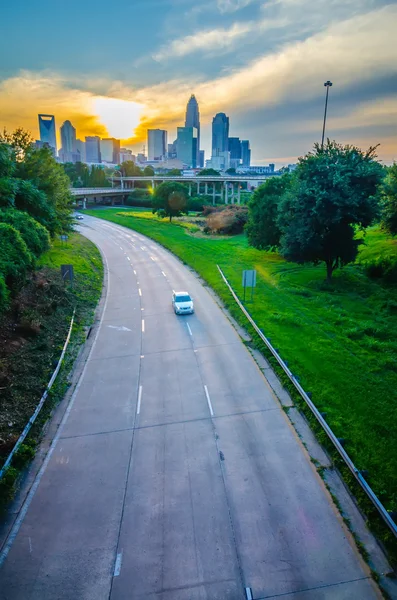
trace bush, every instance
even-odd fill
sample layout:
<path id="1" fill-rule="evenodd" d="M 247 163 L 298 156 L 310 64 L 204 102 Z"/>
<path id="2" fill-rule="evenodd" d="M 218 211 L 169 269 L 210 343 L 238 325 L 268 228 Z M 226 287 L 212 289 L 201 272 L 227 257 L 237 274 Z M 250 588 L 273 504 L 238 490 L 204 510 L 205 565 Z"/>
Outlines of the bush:
<path id="1" fill-rule="evenodd" d="M 369 278 L 376 279 L 382 279 L 388 283 L 397 283 L 397 261 L 392 259 L 391 257 L 386 257 L 376 260 L 376 259 L 372 262 L 364 263 L 364 269 Z"/>
<path id="2" fill-rule="evenodd" d="M 5 223 L 0 223 L 0 273 L 3 277 L 7 285 L 11 289 L 16 289 L 19 284 L 23 282 L 27 272 L 33 265 L 33 257 L 21 235 L 14 227 Z"/>
<path id="3" fill-rule="evenodd" d="M 188 198 L 187 207 L 189 211 L 191 211 L 202 212 L 204 208 L 204 198 L 198 197 L 190 197 Z"/>
<path id="4" fill-rule="evenodd" d="M 243 232 L 248 219 L 248 207 L 233 205 L 213 212 L 207 217 L 207 224 L 203 231 L 213 233 L 235 235 Z"/>
<path id="5" fill-rule="evenodd" d="M 3 275 L 0 274 L 0 315 L 7 308 L 8 302 L 8 291 Z"/>
<path id="6" fill-rule="evenodd" d="M 25 212 L 13 209 L 9 209 L 7 210 L 0 210 L 0 222 L 9 224 L 19 231 L 29 250 L 37 257 L 50 248 L 50 241 L 49 234 L 45 227 L 39 223 Z"/>

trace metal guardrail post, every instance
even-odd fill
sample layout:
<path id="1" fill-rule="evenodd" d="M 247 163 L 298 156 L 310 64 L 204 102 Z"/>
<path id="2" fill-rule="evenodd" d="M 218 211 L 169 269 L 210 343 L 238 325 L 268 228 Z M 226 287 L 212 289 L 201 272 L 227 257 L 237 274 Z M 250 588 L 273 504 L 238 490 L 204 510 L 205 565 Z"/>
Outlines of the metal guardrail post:
<path id="1" fill-rule="evenodd" d="M 362 474 L 355 466 L 353 462 L 336 436 L 301 385 L 297 379 L 290 370 L 279 354 L 259 328 L 241 302 L 223 273 L 218 264 L 217 266 L 222 278 L 229 289 L 238 305 L 248 320 L 264 343 L 275 358 L 306 403 L 315 417 L 326 433 L 328 437 L 353 475 L 394 535 L 397 537 L 397 525 L 365 479 Z"/>

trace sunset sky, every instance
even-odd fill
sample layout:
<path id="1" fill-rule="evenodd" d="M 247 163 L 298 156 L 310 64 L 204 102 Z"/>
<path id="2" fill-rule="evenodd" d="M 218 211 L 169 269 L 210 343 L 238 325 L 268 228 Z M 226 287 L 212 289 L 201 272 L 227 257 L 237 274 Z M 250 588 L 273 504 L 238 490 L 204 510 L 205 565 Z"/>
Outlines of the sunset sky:
<path id="1" fill-rule="evenodd" d="M 397 159 L 397 4 L 380 0 L 229 0 L 129 0 L 116 4 L 101 0 L 13 0 L 0 10 L 0 128 L 26 127 L 38 139 L 37 112 L 55 114 L 58 130 L 64 119 L 70 119 L 80 138 L 90 134 L 117 137 L 136 151 L 141 151 L 147 128 L 166 128 L 171 142 L 176 138 L 176 126 L 183 125 L 185 106 L 192 92 L 199 101 L 202 125 L 202 145 L 210 159 L 211 122 L 215 112 L 225 112 L 230 118 L 230 135 L 251 140 L 252 164 L 289 164 L 308 151 L 321 137 L 325 92 L 324 81 L 331 80 L 327 135 L 343 143 L 353 143 L 363 148 L 380 143 L 378 155 L 387 164 Z"/>

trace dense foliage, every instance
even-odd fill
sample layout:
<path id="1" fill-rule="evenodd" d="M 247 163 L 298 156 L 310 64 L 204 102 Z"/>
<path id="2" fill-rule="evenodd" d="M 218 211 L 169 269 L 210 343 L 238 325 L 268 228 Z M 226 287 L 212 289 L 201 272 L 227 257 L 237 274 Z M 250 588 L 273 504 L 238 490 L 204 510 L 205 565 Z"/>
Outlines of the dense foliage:
<path id="1" fill-rule="evenodd" d="M 34 148 L 30 135 L 22 129 L 18 129 L 12 133 L 4 131 L 0 136 L 0 312 L 4 310 L 10 292 L 14 293 L 23 284 L 27 271 L 33 267 L 36 258 L 49 248 L 50 235 L 70 230 L 72 223 L 72 199 L 70 193 L 70 181 L 61 165 L 57 164 L 49 148 L 38 149 Z"/>
<path id="2" fill-rule="evenodd" d="M 381 188 L 382 210 L 382 224 L 385 230 L 393 235 L 397 235 L 397 163 L 395 163 L 387 169 L 387 172 Z"/>
<path id="3" fill-rule="evenodd" d="M 84 163 L 77 162 L 75 163 L 67 163 L 63 164 L 64 171 L 68 176 L 73 187 L 112 187 L 105 170 L 99 166 L 93 165 L 90 166 Z"/>
<path id="4" fill-rule="evenodd" d="M 331 279 L 334 270 L 355 260 L 362 240 L 357 234 L 358 229 L 368 227 L 379 215 L 378 188 L 384 173 L 383 167 L 376 161 L 375 147 L 365 152 L 354 146 L 343 146 L 328 140 L 324 148 L 316 144 L 314 150 L 299 160 L 299 165 L 292 176 L 284 175 L 279 182 L 270 180 L 256 192 L 250 204 L 250 219 L 247 232 L 250 244 L 258 248 L 267 248 L 272 245 L 278 245 L 280 253 L 288 260 L 299 263 L 326 263 L 327 279 Z"/>
<path id="5" fill-rule="evenodd" d="M 247 236 L 250 244 L 254 247 L 260 249 L 268 249 L 278 246 L 280 242 L 281 231 L 277 223 L 279 204 L 283 195 L 290 185 L 291 179 L 290 174 L 286 174 L 281 177 L 272 177 L 263 184 L 257 188 L 248 204 L 249 208 L 249 217 L 246 229 Z"/>
<path id="6" fill-rule="evenodd" d="M 154 191 L 152 203 L 152 212 L 163 218 L 168 217 L 171 222 L 173 217 L 176 217 L 188 213 L 188 189 L 184 184 L 173 181 L 166 181 L 159 185 Z"/>

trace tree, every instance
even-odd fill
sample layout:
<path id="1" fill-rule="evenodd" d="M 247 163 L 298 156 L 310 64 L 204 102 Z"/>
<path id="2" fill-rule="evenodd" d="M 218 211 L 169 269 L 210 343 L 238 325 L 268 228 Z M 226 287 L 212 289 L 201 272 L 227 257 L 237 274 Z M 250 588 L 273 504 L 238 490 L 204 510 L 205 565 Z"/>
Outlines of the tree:
<path id="1" fill-rule="evenodd" d="M 365 152 L 354 146 L 342 146 L 333 141 L 328 140 L 323 150 L 319 144 L 314 146 L 314 151 L 301 158 L 295 171 L 291 188 L 287 191 L 281 204 L 278 225 L 282 231 L 280 252 L 286 259 L 300 263 L 311 262 L 315 264 L 326 262 L 327 280 L 330 281 L 334 270 L 353 261 L 357 255 L 360 240 L 355 239 L 356 227 L 365 228 L 378 216 L 377 187 L 382 177 L 383 168 L 376 160 L 376 148 L 372 147 Z"/>
<path id="2" fill-rule="evenodd" d="M 58 232 L 69 230 L 72 226 L 73 219 L 71 215 L 73 207 L 73 199 L 70 193 L 70 181 L 62 166 L 56 162 L 49 148 L 36 149 L 31 148 L 25 153 L 24 160 L 17 163 L 15 175 L 19 178 L 25 180 L 25 184 L 31 183 L 36 189 L 44 194 L 44 200 L 55 216 L 55 221 L 49 226 L 51 234 Z M 29 212 L 31 211 L 24 208 L 21 209 Z"/>
<path id="3" fill-rule="evenodd" d="M 209 168 L 205 168 L 207 169 L 203 169 L 199 172 L 199 176 L 219 176 L 221 175 L 219 171 L 214 170 L 216 169 Z"/>
<path id="4" fill-rule="evenodd" d="M 0 222 L 0 273 L 9 288 L 14 289 L 24 280 L 26 273 L 33 265 L 33 257 L 29 251 L 27 246 L 18 230 L 8 224 Z"/>
<path id="5" fill-rule="evenodd" d="M 226 173 L 232 175 L 236 175 L 236 169 L 234 168 L 230 168 L 226 170 Z"/>
<path id="6" fill-rule="evenodd" d="M 142 170 L 137 166 L 135 164 L 133 161 L 126 161 L 121 164 L 120 168 L 120 172 L 123 177 L 142 176 L 143 174 Z"/>
<path id="7" fill-rule="evenodd" d="M 12 148 L 14 152 L 15 156 L 17 160 L 23 160 L 27 152 L 32 150 L 32 146 L 34 141 L 30 133 L 22 128 L 17 128 L 14 132 L 10 133 L 4 128 L 3 132 L 0 136 L 0 143 L 6 144 Z"/>
<path id="8" fill-rule="evenodd" d="M 381 186 L 382 220 L 382 225 L 384 229 L 393 235 L 397 235 L 397 163 L 395 163 L 387 169 L 387 173 Z"/>
<path id="9" fill-rule="evenodd" d="M 280 177 L 271 177 L 263 184 L 256 189 L 248 203 L 249 211 L 249 216 L 246 230 L 249 244 L 259 249 L 269 249 L 272 247 L 279 246 L 281 234 L 281 232 L 277 222 L 279 205 L 284 194 L 291 182 L 291 177 L 288 173 Z"/>
<path id="10" fill-rule="evenodd" d="M 50 247 L 50 240 L 48 230 L 35 219 L 26 212 L 10 208 L 12 209 L 0 210 L 0 223 L 6 223 L 18 230 L 26 244 L 30 252 L 37 258 Z"/>
<path id="11" fill-rule="evenodd" d="M 188 214 L 187 204 L 188 194 L 188 189 L 184 184 L 173 181 L 166 181 L 159 185 L 154 191 L 152 203 L 153 207 L 152 211 L 154 215 L 156 213 L 163 218 L 168 216 L 171 223 L 173 217 L 180 216 L 183 214 Z"/>
<path id="12" fill-rule="evenodd" d="M 143 175 L 147 177 L 150 176 L 154 176 L 155 174 L 154 170 L 152 166 L 149 165 L 145 167 L 143 171 Z"/>
<path id="13" fill-rule="evenodd" d="M 174 168 L 170 170 L 166 173 L 166 176 L 181 176 L 182 174 L 181 170 L 176 168 Z"/>

